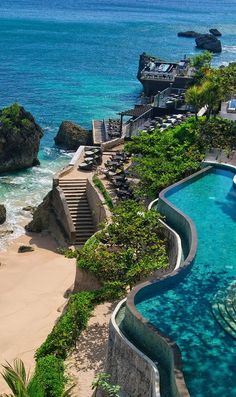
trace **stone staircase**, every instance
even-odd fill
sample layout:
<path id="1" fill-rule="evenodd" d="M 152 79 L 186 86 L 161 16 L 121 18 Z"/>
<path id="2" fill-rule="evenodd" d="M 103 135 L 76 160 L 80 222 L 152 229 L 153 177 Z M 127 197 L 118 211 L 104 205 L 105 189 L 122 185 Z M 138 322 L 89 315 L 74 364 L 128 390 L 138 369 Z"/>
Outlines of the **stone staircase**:
<path id="1" fill-rule="evenodd" d="M 74 244 L 77 245 L 83 245 L 88 239 L 95 231 L 92 215 L 87 198 L 86 190 L 87 180 L 85 179 L 59 179 L 59 187 L 63 190 L 67 203 L 76 231 L 76 238 Z"/>
<path id="2" fill-rule="evenodd" d="M 215 296 L 214 301 L 212 305 L 212 311 L 216 319 L 223 329 L 228 333 L 234 338 L 236 339 L 236 281 L 234 281 L 225 289 L 220 290 Z"/>

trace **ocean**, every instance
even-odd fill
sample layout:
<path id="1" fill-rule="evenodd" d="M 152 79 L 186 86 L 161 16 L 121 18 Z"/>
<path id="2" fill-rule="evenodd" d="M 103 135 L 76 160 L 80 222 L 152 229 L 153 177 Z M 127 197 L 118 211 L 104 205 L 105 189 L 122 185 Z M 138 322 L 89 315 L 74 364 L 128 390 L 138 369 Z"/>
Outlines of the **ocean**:
<path id="1" fill-rule="evenodd" d="M 22 208 L 27 205 L 38 205 L 51 186 L 53 173 L 67 163 L 72 154 L 55 147 L 53 139 L 62 120 L 70 120 L 89 128 L 93 118 L 116 117 L 118 112 L 132 107 L 141 94 L 141 86 L 136 78 L 139 56 L 143 51 L 153 54 L 165 59 L 178 60 L 184 56 L 197 54 L 193 39 L 177 38 L 177 32 L 183 30 L 194 30 L 205 33 L 210 28 L 215 27 L 222 31 L 223 54 L 214 56 L 214 65 L 236 60 L 236 0 L 226 1 L 213 0 L 203 1 L 149 0 L 99 0 L 95 1 L 81 0 L 2 0 L 0 4 L 0 108 L 17 101 L 34 115 L 37 121 L 44 129 L 39 156 L 42 165 L 25 171 L 0 176 L 0 202 L 6 204 L 8 215 L 7 222 L 0 230 L 14 230 L 11 239 L 24 232 L 22 225 L 29 216 Z M 0 237 L 0 247 L 4 246 L 9 237 Z"/>

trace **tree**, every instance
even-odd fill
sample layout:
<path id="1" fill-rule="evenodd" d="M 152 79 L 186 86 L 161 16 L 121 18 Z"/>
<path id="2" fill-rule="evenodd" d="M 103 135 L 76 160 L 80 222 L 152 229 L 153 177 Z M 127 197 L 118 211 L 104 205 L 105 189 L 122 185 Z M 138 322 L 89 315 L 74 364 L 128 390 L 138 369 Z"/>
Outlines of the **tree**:
<path id="1" fill-rule="evenodd" d="M 203 93 L 202 86 L 200 86 L 194 85 L 187 90 L 185 96 L 185 102 L 193 107 L 194 109 L 195 117 L 197 121 L 198 118 L 197 114 L 201 108 L 205 105 L 205 98 Z"/>
<path id="2" fill-rule="evenodd" d="M 195 83 L 200 84 L 206 73 L 211 67 L 211 62 L 213 57 L 211 53 L 208 51 L 204 51 L 204 52 L 195 56 L 191 58 L 190 63 L 190 64 L 195 70 Z"/>

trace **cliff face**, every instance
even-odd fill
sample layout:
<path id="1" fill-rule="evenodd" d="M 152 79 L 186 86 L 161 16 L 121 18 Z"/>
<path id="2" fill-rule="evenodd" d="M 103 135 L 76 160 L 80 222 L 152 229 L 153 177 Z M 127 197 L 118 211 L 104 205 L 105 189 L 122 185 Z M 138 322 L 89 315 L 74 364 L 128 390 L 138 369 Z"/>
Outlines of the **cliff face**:
<path id="1" fill-rule="evenodd" d="M 55 138 L 54 139 L 56 144 L 68 150 L 77 150 L 80 145 L 91 145 L 92 143 L 92 135 L 91 131 L 86 130 L 80 126 L 76 124 L 69 121 L 63 121 L 60 126 L 57 134 Z"/>
<path id="2" fill-rule="evenodd" d="M 43 136 L 43 132 L 30 113 L 25 111 L 25 109 L 17 104 L 14 104 L 9 107 L 0 110 L 0 172 L 12 171 L 27 168 L 39 164 L 37 157 L 41 137 Z"/>

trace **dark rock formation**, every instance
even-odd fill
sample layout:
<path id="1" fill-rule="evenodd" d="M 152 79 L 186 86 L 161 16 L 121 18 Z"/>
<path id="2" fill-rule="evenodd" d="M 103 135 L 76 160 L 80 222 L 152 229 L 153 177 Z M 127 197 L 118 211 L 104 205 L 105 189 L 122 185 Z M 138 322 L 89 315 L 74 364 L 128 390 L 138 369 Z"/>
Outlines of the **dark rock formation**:
<path id="1" fill-rule="evenodd" d="M 153 62 L 157 61 L 161 61 L 162 60 L 158 58 L 151 55 L 149 55 L 144 52 L 140 55 L 139 61 L 139 65 L 138 70 L 137 77 L 140 81 L 141 73 L 141 72 L 148 63 L 152 61 Z"/>
<path id="2" fill-rule="evenodd" d="M 22 245 L 18 248 L 18 253 L 21 253 L 30 252 L 34 251 L 34 247 L 30 246 Z"/>
<path id="3" fill-rule="evenodd" d="M 33 214 L 33 219 L 29 224 L 25 226 L 26 231 L 30 232 L 43 233 L 48 233 L 52 235 L 56 240 L 59 246 L 63 247 L 67 246 L 66 239 L 65 241 L 64 233 L 58 220 L 53 210 L 52 201 L 53 203 L 53 193 L 51 190 L 45 197 L 43 201 L 35 210 Z"/>
<path id="4" fill-rule="evenodd" d="M 205 49 L 214 53 L 218 53 L 222 51 L 222 48 L 220 40 L 219 40 L 214 36 L 211 34 L 205 34 L 197 36 L 195 40 L 197 48 Z"/>
<path id="5" fill-rule="evenodd" d="M 25 111 L 25 109 L 17 104 L 14 104 L 9 107 L 5 108 L 0 111 L 0 172 L 4 172 L 27 168 L 39 164 L 37 157 L 39 148 L 40 140 L 43 135 L 42 129 L 40 127 L 35 121 L 33 117 L 30 113 Z"/>
<path id="6" fill-rule="evenodd" d="M 0 224 L 3 224 L 6 220 L 6 209 L 4 205 L 2 204 L 0 204 Z"/>
<path id="7" fill-rule="evenodd" d="M 213 35 L 217 37 L 218 37 L 222 36 L 221 32 L 217 29 L 215 28 L 211 28 L 213 29 L 209 29 L 209 32 Z"/>
<path id="8" fill-rule="evenodd" d="M 80 126 L 69 121 L 63 121 L 60 126 L 57 134 L 55 138 L 54 139 L 56 144 L 59 145 L 68 150 L 77 150 L 80 145 L 92 145 L 92 132 L 85 129 Z"/>
<path id="9" fill-rule="evenodd" d="M 33 214 L 35 210 L 35 207 L 28 205 L 30 206 L 23 207 L 22 210 L 27 212 L 31 212 L 29 213 Z"/>
<path id="10" fill-rule="evenodd" d="M 200 35 L 200 34 L 194 31 L 186 31 L 184 32 L 178 32 L 178 37 L 184 37 L 191 38 L 195 38 Z"/>
<path id="11" fill-rule="evenodd" d="M 30 232 L 40 232 L 44 230 L 48 230 L 49 228 L 49 217 L 51 210 L 51 197 L 52 193 L 50 191 L 45 197 L 43 201 L 36 209 L 33 214 L 33 219 L 29 224 L 25 226 L 25 229 Z"/>

